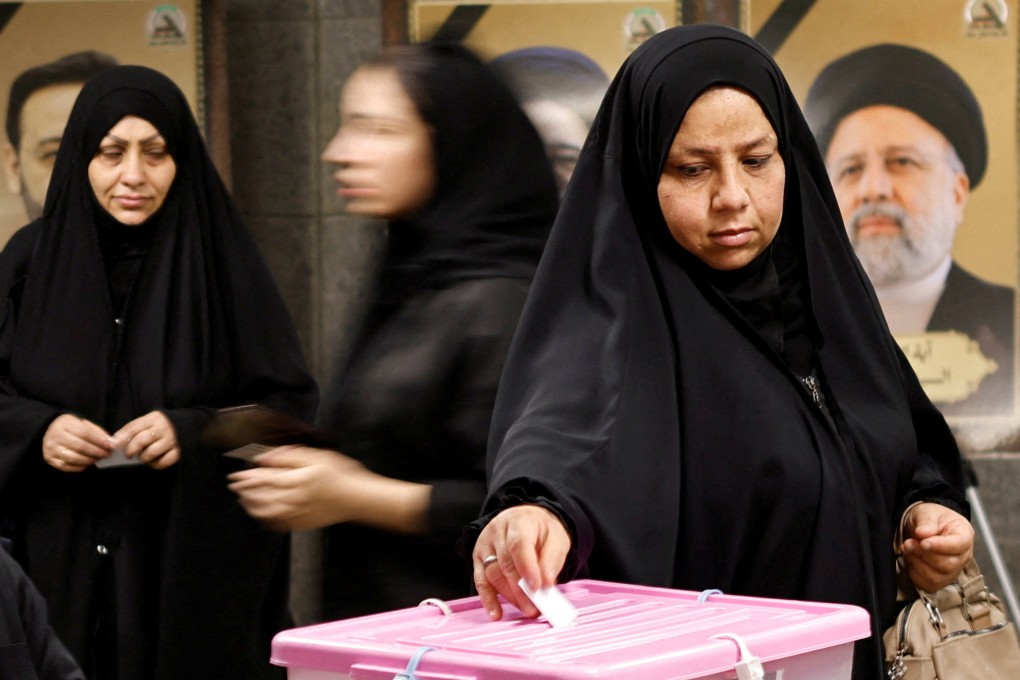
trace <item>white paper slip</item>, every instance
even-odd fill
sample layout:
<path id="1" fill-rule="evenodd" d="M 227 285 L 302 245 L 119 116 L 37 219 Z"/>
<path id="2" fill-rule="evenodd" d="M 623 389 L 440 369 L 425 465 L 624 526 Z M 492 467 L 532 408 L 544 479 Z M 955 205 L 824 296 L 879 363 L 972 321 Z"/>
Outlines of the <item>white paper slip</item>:
<path id="1" fill-rule="evenodd" d="M 255 443 L 251 443 L 231 450 L 221 454 L 225 456 L 236 458 L 249 462 L 254 463 L 258 456 L 277 447 Z"/>
<path id="2" fill-rule="evenodd" d="M 518 582 L 519 586 L 553 627 L 565 626 L 574 621 L 578 613 L 576 609 L 556 586 L 552 586 L 536 591 L 532 591 L 523 578 Z"/>
<path id="3" fill-rule="evenodd" d="M 118 448 L 113 450 L 109 456 L 98 460 L 94 465 L 98 468 L 113 467 L 139 465 L 143 464 L 141 460 L 136 456 L 132 458 L 126 458 L 123 448 Z"/>

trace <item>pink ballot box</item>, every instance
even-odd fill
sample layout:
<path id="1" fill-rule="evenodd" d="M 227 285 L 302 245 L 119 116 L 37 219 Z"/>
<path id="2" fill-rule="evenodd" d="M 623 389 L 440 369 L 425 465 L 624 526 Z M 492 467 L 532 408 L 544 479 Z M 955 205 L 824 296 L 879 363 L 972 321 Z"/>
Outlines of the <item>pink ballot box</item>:
<path id="1" fill-rule="evenodd" d="M 870 619 L 867 611 L 855 606 L 711 594 L 580 579 L 559 587 L 579 614 L 568 626 L 553 627 L 542 617 L 527 620 L 513 607 L 505 606 L 503 620 L 491 622 L 476 597 L 443 602 L 427 602 L 418 607 L 283 631 L 273 639 L 271 663 L 288 668 L 288 680 L 470 680 L 610 678 L 617 680 L 696 679 L 783 680 L 848 680 L 851 676 L 853 641 L 870 635 Z"/>

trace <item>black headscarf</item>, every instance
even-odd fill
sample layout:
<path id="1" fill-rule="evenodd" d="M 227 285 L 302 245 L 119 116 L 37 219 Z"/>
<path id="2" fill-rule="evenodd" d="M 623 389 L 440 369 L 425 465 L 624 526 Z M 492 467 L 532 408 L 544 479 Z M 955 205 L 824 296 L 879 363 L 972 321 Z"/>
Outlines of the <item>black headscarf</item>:
<path id="1" fill-rule="evenodd" d="M 471 278 L 507 277 L 531 279 L 558 203 L 554 180 L 540 138 L 504 83 L 469 50 L 454 44 L 427 44 L 393 51 L 375 63 L 393 66 L 424 121 L 431 128 L 437 180 L 432 200 L 417 214 L 390 224 L 388 253 L 381 276 L 380 301 L 397 302 L 422 289 L 436 289 Z"/>
<path id="2" fill-rule="evenodd" d="M 138 65 L 114 68 L 89 82 L 78 97 L 62 140 L 45 205 L 41 231 L 28 264 L 21 307 L 32 312 L 21 316 L 11 350 L 11 377 L 21 393 L 56 407 L 71 410 L 110 428 L 120 427 L 108 403 L 115 338 L 110 296 L 97 229 L 97 216 L 101 214 L 86 172 L 102 138 L 124 115 L 135 115 L 152 123 L 163 136 L 176 165 L 176 175 L 165 203 L 149 220 L 135 228 L 149 231 L 148 255 L 134 289 L 123 354 L 131 384 L 134 416 L 156 408 L 192 405 L 220 406 L 269 399 L 278 408 L 305 413 L 314 395 L 286 308 L 266 267 L 210 159 L 186 99 L 173 82 L 156 71 Z M 266 318 L 280 319 L 282 323 L 266 323 Z"/>
<path id="3" fill-rule="evenodd" d="M 580 572 L 597 578 L 692 589 L 717 588 L 733 593 L 858 604 L 872 611 L 874 631 L 894 614 L 895 587 L 892 530 L 907 502 L 919 498 L 944 499 L 962 508 L 960 456 L 945 422 L 927 400 L 888 331 L 872 290 L 854 256 L 817 147 L 784 77 L 765 49 L 737 31 L 711 25 L 669 29 L 649 39 L 627 60 L 613 81 L 578 163 L 532 287 L 503 375 L 492 426 L 489 512 L 521 498 L 552 503 L 574 532 L 574 549 L 564 577 Z M 720 84 L 740 88 L 756 98 L 775 130 L 787 175 L 782 225 L 776 238 L 748 273 L 714 273 L 673 242 L 658 204 L 657 185 L 671 143 L 690 105 L 707 89 Z M 775 340 L 787 335 L 807 344 L 797 355 L 809 357 L 824 390 L 832 420 L 817 406 Z M 860 645 L 857 678 L 879 678 L 878 640 Z M 758 313 L 771 297 L 785 327 L 779 335 Z"/>

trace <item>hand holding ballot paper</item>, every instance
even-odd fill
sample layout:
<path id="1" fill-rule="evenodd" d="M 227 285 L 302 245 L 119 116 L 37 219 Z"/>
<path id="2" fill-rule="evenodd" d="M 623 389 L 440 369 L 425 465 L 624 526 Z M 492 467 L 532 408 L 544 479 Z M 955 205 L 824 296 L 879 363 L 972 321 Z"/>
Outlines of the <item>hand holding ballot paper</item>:
<path id="1" fill-rule="evenodd" d="M 282 531 L 310 529 L 348 522 L 353 522 L 403 533 L 413 533 L 420 530 L 425 521 L 423 509 L 428 503 L 430 486 L 390 478 L 372 472 L 360 462 L 336 450 L 338 442 L 334 435 L 261 406 L 245 406 L 221 411 L 202 435 L 206 442 L 227 450 L 223 455 L 244 459 L 254 464 L 251 468 L 229 474 L 229 488 L 239 496 L 239 502 L 249 514 L 273 529 Z"/>
<path id="2" fill-rule="evenodd" d="M 248 404 L 219 410 L 214 418 L 202 432 L 202 439 L 204 443 L 215 448 L 226 449 L 223 455 L 252 462 L 261 454 L 278 447 L 298 444 L 312 446 L 329 447 L 334 445 L 334 440 L 328 432 L 319 429 L 299 419 L 271 408 L 256 404 Z"/>
<path id="3" fill-rule="evenodd" d="M 99 468 L 132 465 L 147 465 L 155 469 L 165 469 L 177 463 L 180 457 L 180 450 L 176 432 L 166 415 L 159 411 L 152 411 L 127 423 L 111 435 L 95 423 L 73 414 L 62 414 L 51 422 L 43 438 L 43 458 L 52 467 L 65 472 L 80 472 L 94 465 Z"/>

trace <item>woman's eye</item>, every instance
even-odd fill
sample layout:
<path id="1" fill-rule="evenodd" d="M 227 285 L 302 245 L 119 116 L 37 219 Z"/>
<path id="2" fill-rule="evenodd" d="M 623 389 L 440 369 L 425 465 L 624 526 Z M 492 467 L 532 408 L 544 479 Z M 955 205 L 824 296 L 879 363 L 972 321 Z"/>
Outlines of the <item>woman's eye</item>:
<path id="1" fill-rule="evenodd" d="M 118 160 L 123 156 L 123 151 L 119 149 L 113 148 L 109 148 L 105 149 L 100 149 L 99 155 L 104 159 L 113 161 Z"/>
<path id="2" fill-rule="evenodd" d="M 685 177 L 696 177 L 706 170 L 705 166 L 701 165 L 689 165 L 685 166 L 678 166 L 678 172 Z"/>

